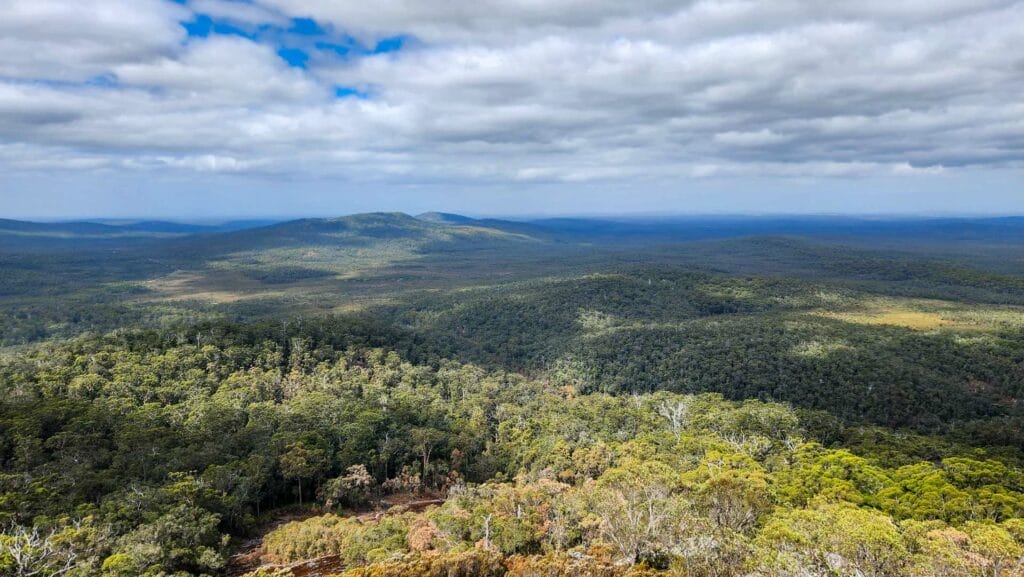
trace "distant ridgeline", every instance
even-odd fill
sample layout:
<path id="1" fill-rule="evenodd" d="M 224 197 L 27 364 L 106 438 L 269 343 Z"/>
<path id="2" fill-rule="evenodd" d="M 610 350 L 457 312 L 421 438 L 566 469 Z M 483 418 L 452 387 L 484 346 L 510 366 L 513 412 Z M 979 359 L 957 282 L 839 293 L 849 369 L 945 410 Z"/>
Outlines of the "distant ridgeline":
<path id="1" fill-rule="evenodd" d="M 495 575 L 872 576 L 1008 576 L 1024 572 L 1024 223 L 1016 219 L 904 220 L 725 218 L 500 221 L 436 213 L 415 217 L 393 214 L 212 226 L 122 222 L 42 224 L 0 221 L 0 424 L 0 575 L 311 575 L 323 570 L 355 576 Z"/>

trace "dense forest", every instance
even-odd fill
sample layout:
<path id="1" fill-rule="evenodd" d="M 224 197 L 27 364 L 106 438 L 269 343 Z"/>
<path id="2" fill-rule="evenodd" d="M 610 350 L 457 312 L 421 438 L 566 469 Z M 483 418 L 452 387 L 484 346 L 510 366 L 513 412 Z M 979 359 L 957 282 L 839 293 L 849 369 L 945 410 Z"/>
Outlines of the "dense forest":
<path id="1" fill-rule="evenodd" d="M 476 221 L 450 215 L 369 215 L 235 230 L 186 230 L 149 224 L 135 228 L 1 225 L 0 278 L 0 475 L 0 575 L 471 576 L 1004 576 L 1024 574 L 1024 291 L 1013 223 L 973 223 L 971 239 L 945 237 L 945 226 L 804 222 L 609 223 Z"/>

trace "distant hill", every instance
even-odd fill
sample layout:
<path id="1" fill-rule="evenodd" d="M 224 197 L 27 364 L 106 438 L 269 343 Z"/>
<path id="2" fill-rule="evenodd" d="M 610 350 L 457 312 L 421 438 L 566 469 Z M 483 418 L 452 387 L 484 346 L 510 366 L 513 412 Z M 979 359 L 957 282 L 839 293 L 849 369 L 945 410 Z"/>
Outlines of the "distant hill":
<path id="1" fill-rule="evenodd" d="M 0 252 L 33 252 L 53 250 L 76 250 L 122 246 L 127 242 L 135 243 L 191 234 L 184 232 L 169 232 L 112 225 L 94 222 L 39 223 L 4 219 L 0 221 Z"/>
<path id="2" fill-rule="evenodd" d="M 0 234 L 15 234 L 19 233 L 41 235 L 112 235 L 122 233 L 124 229 L 117 226 L 94 222 L 68 222 L 46 223 L 23 221 L 7 219 L 0 219 Z"/>
<path id="3" fill-rule="evenodd" d="M 639 243 L 671 243 L 732 238 L 793 236 L 848 243 L 894 246 L 921 244 L 1007 244 L 1024 242 L 1024 217 L 972 218 L 870 218 L 835 216 L 765 217 L 733 216 L 701 216 L 650 218 L 553 218 L 522 221 L 479 219 L 453 213 L 429 212 L 414 216 L 398 212 L 358 214 L 333 218 L 311 218 L 279 222 L 264 220 L 234 221 L 212 224 L 115 220 L 45 223 L 0 219 L 0 251 L 79 250 L 95 248 L 166 250 L 192 256 L 310 245 L 362 248 L 400 244 L 409 251 L 446 251 L 493 247 L 496 243 L 549 242 L 599 246 L 632 245 Z"/>
<path id="4" fill-rule="evenodd" d="M 149 241 L 178 238 L 203 234 L 217 234 L 273 224 L 271 220 L 242 220 L 213 224 L 201 224 L 154 220 L 150 221 L 103 219 L 99 220 L 56 222 L 34 222 L 0 218 L 0 250 L 74 249 L 116 247 L 127 242 Z"/>
<path id="5" fill-rule="evenodd" d="M 960 218 L 938 218 L 819 216 L 681 216 L 677 217 L 621 218 L 554 218 L 531 220 L 529 224 L 560 238 L 610 241 L 639 240 L 656 240 L 670 242 L 757 236 L 800 236 L 845 241 L 875 242 L 908 239 L 931 242 L 1024 242 L 1024 217 Z"/>
<path id="6" fill-rule="evenodd" d="M 102 219 L 93 221 L 86 221 L 86 223 L 95 223 L 113 227 L 123 232 L 144 232 L 174 234 L 195 234 L 207 232 L 215 232 L 221 229 L 217 226 L 156 220 L 148 221 L 124 220 L 112 220 Z"/>
<path id="7" fill-rule="evenodd" d="M 340 258 L 356 258 L 361 260 L 390 259 L 398 256 L 436 252 L 445 253 L 455 250 L 475 250 L 536 241 L 528 235 L 493 227 L 468 219 L 463 223 L 451 223 L 419 218 L 402 213 L 366 213 L 333 218 L 308 218 L 241 230 L 188 236 L 163 245 L 165 251 L 181 256 L 204 259 L 258 252 L 268 253 L 261 260 L 278 260 L 286 258 L 293 264 L 335 262 Z M 322 250 L 330 250 L 330 256 Z"/>
<path id="8" fill-rule="evenodd" d="M 226 232 L 273 225 L 282 221 L 274 219 L 260 219 L 234 220 L 211 223 L 201 223 L 153 220 L 101 219 L 96 220 L 82 221 L 83 224 L 94 223 L 115 227 L 121 231 L 130 231 L 177 234 L 196 234 Z"/>
<path id="9" fill-rule="evenodd" d="M 481 221 L 449 214 L 450 219 L 428 219 L 414 217 L 401 212 L 388 213 L 365 213 L 332 218 L 307 218 L 237 231 L 221 235 L 222 239 L 229 242 L 252 241 L 262 243 L 298 242 L 314 240 L 335 243 L 353 242 L 359 239 L 401 239 L 440 240 L 446 235 L 471 235 L 471 231 L 489 227 L 476 225 Z"/>
<path id="10" fill-rule="evenodd" d="M 416 216 L 417 219 L 430 222 L 449 224 L 458 224 L 463 225 L 478 222 L 477 219 L 457 214 L 440 212 L 427 212 Z"/>

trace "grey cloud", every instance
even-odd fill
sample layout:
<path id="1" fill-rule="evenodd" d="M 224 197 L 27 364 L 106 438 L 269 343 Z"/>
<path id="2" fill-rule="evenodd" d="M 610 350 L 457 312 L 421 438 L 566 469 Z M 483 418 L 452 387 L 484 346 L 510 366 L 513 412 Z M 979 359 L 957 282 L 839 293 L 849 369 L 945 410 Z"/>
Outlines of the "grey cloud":
<path id="1" fill-rule="evenodd" d="M 75 0 L 7 0 L 0 8 L 0 77 L 70 81 L 80 81 L 108 71 L 112 65 L 147 61 L 164 55 L 186 36 L 178 21 L 189 13 L 176 4 L 159 0 L 107 0 L 85 3 Z"/>
<path id="2" fill-rule="evenodd" d="M 1024 81 L 1018 53 L 1024 42 L 1024 2 L 985 0 L 818 2 L 807 0 L 598 1 L 517 1 L 386 0 L 370 3 L 305 0 L 261 0 L 253 4 L 208 0 L 194 0 L 185 8 L 153 0 L 96 0 L 97 10 L 75 30 L 73 3 L 56 0 L 17 1 L 0 22 L 0 169 L 27 171 L 54 168 L 163 174 L 224 173 L 273 178 L 297 176 L 409 185 L 419 183 L 491 184 L 665 182 L 699 178 L 784 178 L 937 177 L 965 167 L 1019 170 L 1024 139 Z M 420 40 L 402 51 L 349 59 L 314 54 L 308 71 L 286 66 L 270 45 L 232 36 L 185 40 L 179 23 L 192 8 L 250 25 L 310 16 L 339 30 L 374 37 L 406 33 Z M 334 98 L 335 86 L 356 87 L 370 98 Z M 83 82 L 101 73 L 117 81 L 101 88 Z"/>
<path id="3" fill-rule="evenodd" d="M 154 87 L 168 92 L 178 98 L 200 99 L 205 108 L 227 103 L 242 104 L 252 103 L 261 104 L 280 103 L 301 100 L 311 95 L 323 97 L 327 91 L 306 78 L 300 71 L 290 68 L 278 58 L 272 48 L 239 37 L 213 37 L 192 44 L 176 55 L 141 64 L 123 64 L 113 69 L 118 79 L 126 85 L 141 87 Z"/>
<path id="4" fill-rule="evenodd" d="M 279 26 L 286 26 L 290 23 L 288 18 L 279 11 L 248 2 L 240 2 L 236 0 L 190 0 L 188 6 L 196 12 L 208 15 L 213 18 L 250 26 L 258 26 L 268 24 Z"/>

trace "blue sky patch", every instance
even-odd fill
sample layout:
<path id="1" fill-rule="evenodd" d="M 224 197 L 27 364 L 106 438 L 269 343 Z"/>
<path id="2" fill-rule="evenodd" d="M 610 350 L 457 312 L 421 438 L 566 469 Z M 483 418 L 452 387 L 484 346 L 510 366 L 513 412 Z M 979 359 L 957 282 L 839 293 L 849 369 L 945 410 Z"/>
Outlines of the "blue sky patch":
<path id="1" fill-rule="evenodd" d="M 247 31 L 228 22 L 216 20 L 205 14 L 196 14 L 196 17 L 191 21 L 182 23 L 189 36 L 195 38 L 195 37 L 204 38 L 214 34 L 221 35 L 234 35 L 244 37 L 250 39 L 255 39 L 257 34 L 253 32 Z"/>
<path id="2" fill-rule="evenodd" d="M 382 39 L 376 43 L 372 53 L 376 54 L 399 51 L 404 47 L 406 40 L 405 36 L 396 36 Z"/>
<path id="3" fill-rule="evenodd" d="M 346 39 L 343 43 L 323 41 L 319 41 L 314 44 L 316 49 L 325 52 L 333 52 L 341 56 L 347 56 L 358 50 L 359 46 L 353 39 Z"/>
<path id="4" fill-rule="evenodd" d="M 113 73 L 108 72 L 94 76 L 86 81 L 87 85 L 102 87 L 115 87 L 118 83 L 118 77 Z"/>
<path id="5" fill-rule="evenodd" d="M 289 24 L 284 26 L 268 23 L 256 25 L 239 23 L 202 13 L 195 13 L 191 20 L 181 22 L 190 39 L 224 35 L 239 36 L 272 47 L 289 66 L 304 69 L 308 68 L 312 53 L 322 53 L 326 56 L 336 56 L 346 59 L 372 55 L 396 52 L 406 47 L 409 36 L 396 36 L 384 38 L 374 43 L 365 44 L 350 36 L 312 18 L 292 18 Z M 365 94 L 345 88 L 337 96 L 342 97 L 355 96 L 366 98 Z M 178 3 L 187 4 L 186 0 L 182 0 Z"/>
<path id="6" fill-rule="evenodd" d="M 324 28 L 319 25 L 315 20 L 307 18 L 294 18 L 292 21 L 292 25 L 288 30 L 289 33 L 306 36 L 322 36 L 327 34 Z"/>
<path id="7" fill-rule="evenodd" d="M 300 68 L 305 68 L 309 59 L 309 54 L 301 49 L 286 47 L 284 47 L 277 50 L 278 55 L 289 64 L 289 66 Z"/>
<path id="8" fill-rule="evenodd" d="M 368 94 L 357 89 L 350 87 L 339 86 L 335 88 L 335 96 L 338 98 L 346 98 L 353 97 L 359 99 L 368 99 Z"/>

